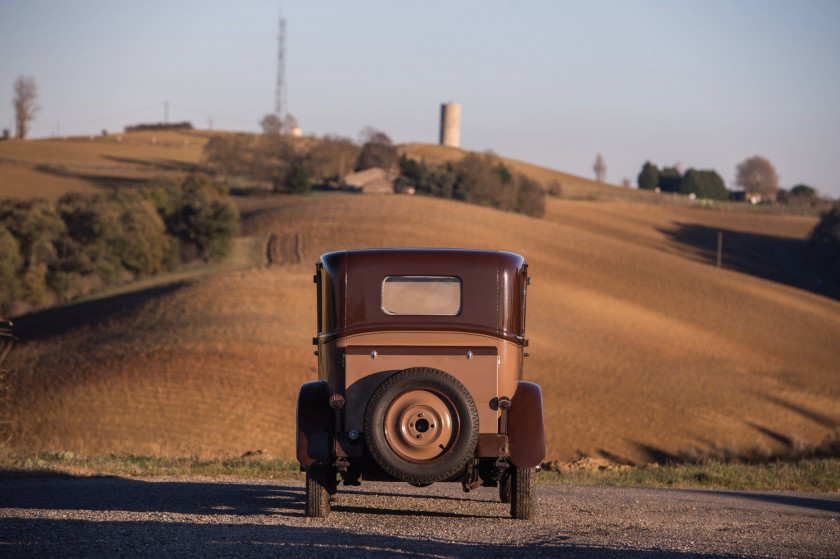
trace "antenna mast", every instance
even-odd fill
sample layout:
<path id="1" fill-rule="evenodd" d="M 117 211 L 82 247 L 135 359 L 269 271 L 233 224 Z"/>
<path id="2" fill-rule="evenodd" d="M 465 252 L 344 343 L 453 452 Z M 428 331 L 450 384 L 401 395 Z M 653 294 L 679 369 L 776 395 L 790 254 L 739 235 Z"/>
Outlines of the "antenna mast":
<path id="1" fill-rule="evenodd" d="M 286 103 L 285 63 L 285 48 L 286 26 L 286 20 L 281 16 L 279 22 L 278 49 L 277 78 L 275 96 L 275 113 L 282 127 L 285 119 Z"/>

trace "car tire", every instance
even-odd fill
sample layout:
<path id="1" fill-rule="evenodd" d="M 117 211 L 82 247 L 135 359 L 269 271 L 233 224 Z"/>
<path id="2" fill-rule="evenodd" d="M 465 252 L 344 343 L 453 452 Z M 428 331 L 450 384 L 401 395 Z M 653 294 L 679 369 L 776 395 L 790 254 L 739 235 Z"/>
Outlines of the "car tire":
<path id="1" fill-rule="evenodd" d="M 479 422 L 477 409 L 469 392 L 457 379 L 442 371 L 431 368 L 410 368 L 399 372 L 386 379 L 374 392 L 365 411 L 365 440 L 372 457 L 383 470 L 395 478 L 413 484 L 427 484 L 450 479 L 462 472 L 472 458 L 477 443 Z"/>
<path id="2" fill-rule="evenodd" d="M 510 477 L 511 495 L 510 503 L 511 507 L 511 518 L 518 519 L 528 520 L 533 518 L 536 512 L 536 468 L 521 468 L 513 466 Z"/>
<path id="3" fill-rule="evenodd" d="M 305 491 L 306 495 L 305 516 L 313 518 L 324 518 L 328 516 L 330 512 L 330 488 L 336 486 L 335 477 L 335 472 L 333 468 L 325 466 L 314 466 L 307 469 L 306 474 L 306 486 Z"/>

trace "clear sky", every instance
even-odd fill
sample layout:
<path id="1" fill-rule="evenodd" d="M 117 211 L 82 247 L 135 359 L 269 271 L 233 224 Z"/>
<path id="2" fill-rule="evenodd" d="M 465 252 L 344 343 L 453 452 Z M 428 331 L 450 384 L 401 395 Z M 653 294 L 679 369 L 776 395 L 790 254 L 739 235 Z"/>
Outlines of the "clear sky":
<path id="1" fill-rule="evenodd" d="M 366 125 L 384 130 L 396 142 L 437 142 L 440 104 L 451 100 L 462 105 L 462 148 L 485 150 L 589 177 L 597 153 L 603 154 L 610 183 L 635 178 L 646 159 L 658 164 L 716 170 L 732 187 L 737 163 L 752 155 L 763 155 L 777 167 L 783 188 L 804 182 L 833 197 L 840 197 L 840 1 L 683 1 L 679 0 L 555 1 L 284 1 L 281 9 L 287 21 L 287 107 L 307 134 L 335 134 L 355 138 Z M 120 131 L 125 124 L 163 121 L 165 102 L 169 102 L 169 121 L 191 120 L 196 127 L 232 130 L 259 131 L 258 121 L 274 108 L 279 1 L 199 0 L 123 2 L 107 0 L 0 0 L 0 127 L 13 129 L 12 86 L 19 74 L 35 77 L 42 107 L 32 128 L 32 137 Z"/>

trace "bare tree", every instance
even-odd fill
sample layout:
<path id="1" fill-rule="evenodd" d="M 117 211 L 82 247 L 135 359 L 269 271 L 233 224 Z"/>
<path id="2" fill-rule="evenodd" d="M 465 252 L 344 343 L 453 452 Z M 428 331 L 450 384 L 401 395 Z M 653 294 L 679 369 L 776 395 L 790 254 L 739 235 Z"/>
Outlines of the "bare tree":
<path id="1" fill-rule="evenodd" d="M 593 168 L 596 178 L 597 182 L 603 182 L 605 178 L 606 170 L 606 166 L 603 159 L 602 155 L 599 153 L 596 158 Z"/>
<path id="2" fill-rule="evenodd" d="M 363 145 L 369 143 L 383 145 L 392 145 L 392 142 L 389 136 L 384 132 L 370 126 L 367 126 L 360 131 L 359 136 L 359 142 Z"/>
<path id="3" fill-rule="evenodd" d="M 777 192 L 779 179 L 776 171 L 773 165 L 766 159 L 760 156 L 753 156 L 738 164 L 736 168 L 736 184 L 744 188 L 746 194 L 757 194 L 771 196 Z"/>
<path id="4" fill-rule="evenodd" d="M 277 114 L 266 114 L 259 123 L 263 130 L 263 133 L 267 135 L 277 135 L 281 134 L 282 124 Z"/>
<path id="5" fill-rule="evenodd" d="M 21 76 L 14 82 L 14 95 L 13 104 L 15 112 L 16 133 L 16 137 L 20 139 L 24 139 L 29 131 L 29 125 L 34 119 L 37 112 L 40 108 L 35 101 L 37 97 L 37 86 L 33 78 L 26 76 Z"/>
<path id="6" fill-rule="evenodd" d="M 281 120 L 276 114 L 272 113 L 264 116 L 259 123 L 263 130 L 263 134 L 270 135 L 291 134 L 293 128 L 298 126 L 296 119 L 291 114 L 287 114 L 284 119 Z"/>
<path id="7" fill-rule="evenodd" d="M 397 167 L 399 160 L 399 154 L 396 148 L 387 134 L 371 127 L 367 127 L 360 132 L 360 138 L 364 143 L 356 161 L 355 171 L 360 171 L 376 167 L 382 168 L 388 170 Z"/>

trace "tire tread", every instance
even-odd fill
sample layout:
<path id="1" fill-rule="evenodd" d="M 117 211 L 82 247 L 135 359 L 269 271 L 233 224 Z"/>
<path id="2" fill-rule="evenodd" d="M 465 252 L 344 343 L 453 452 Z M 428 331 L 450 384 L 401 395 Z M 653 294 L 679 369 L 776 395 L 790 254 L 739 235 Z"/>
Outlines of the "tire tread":
<path id="1" fill-rule="evenodd" d="M 330 512 L 330 494 L 329 489 L 330 485 L 329 480 L 330 468 L 322 466 L 313 466 L 306 470 L 306 505 L 305 516 L 313 518 L 324 518 L 328 516 Z"/>
<path id="2" fill-rule="evenodd" d="M 536 468 L 521 468 L 513 466 L 511 474 L 511 517 L 515 519 L 529 520 L 533 518 L 536 512 Z"/>

